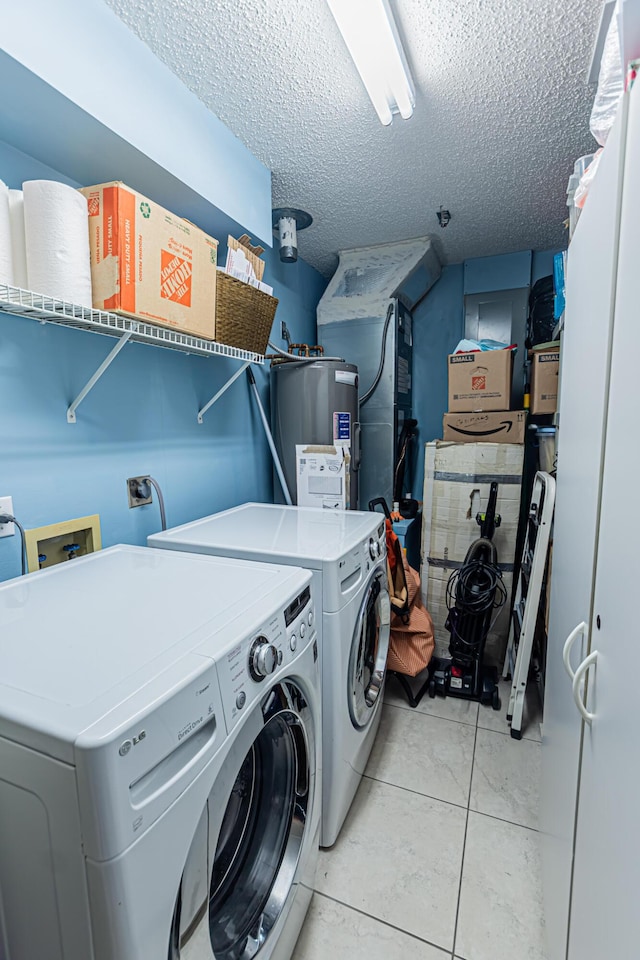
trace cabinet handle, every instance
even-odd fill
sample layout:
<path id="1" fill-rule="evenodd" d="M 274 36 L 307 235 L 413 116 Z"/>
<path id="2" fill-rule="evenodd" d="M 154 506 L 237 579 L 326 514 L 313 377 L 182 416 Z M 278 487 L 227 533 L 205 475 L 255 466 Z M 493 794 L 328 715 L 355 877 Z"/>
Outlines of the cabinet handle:
<path id="1" fill-rule="evenodd" d="M 573 678 L 572 687 L 574 700 L 579 711 L 586 722 L 590 724 L 596 715 L 587 711 L 581 696 L 580 684 L 590 667 L 597 662 L 598 655 L 598 651 L 592 651 L 582 662 L 576 670 Z"/>
<path id="2" fill-rule="evenodd" d="M 572 683 L 575 675 L 570 664 L 570 654 L 572 646 L 576 639 L 580 634 L 584 635 L 588 625 L 583 621 L 575 627 L 573 631 L 569 635 L 566 640 L 563 648 L 563 652 L 562 656 L 565 669 Z"/>

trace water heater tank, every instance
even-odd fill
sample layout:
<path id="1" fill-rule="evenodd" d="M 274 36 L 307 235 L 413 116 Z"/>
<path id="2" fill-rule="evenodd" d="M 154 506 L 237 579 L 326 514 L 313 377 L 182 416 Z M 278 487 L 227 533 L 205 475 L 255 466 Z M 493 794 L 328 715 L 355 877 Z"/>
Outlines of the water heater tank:
<path id="1" fill-rule="evenodd" d="M 274 364 L 271 369 L 271 406 L 273 435 L 293 502 L 297 504 L 296 475 L 296 445 L 332 445 L 338 442 L 349 446 L 351 457 L 349 504 L 350 509 L 358 509 L 359 430 L 358 415 L 358 367 L 335 359 L 311 361 L 288 361 Z M 275 490 L 277 496 L 280 488 L 276 483 Z"/>

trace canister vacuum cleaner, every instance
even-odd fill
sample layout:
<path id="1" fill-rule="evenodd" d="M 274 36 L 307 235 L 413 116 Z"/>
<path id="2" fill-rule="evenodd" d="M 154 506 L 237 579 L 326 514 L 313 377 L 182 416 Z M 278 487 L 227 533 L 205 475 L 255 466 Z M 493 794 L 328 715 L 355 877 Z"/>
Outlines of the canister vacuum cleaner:
<path id="1" fill-rule="evenodd" d="M 477 514 L 476 520 L 480 527 L 481 536 L 470 545 L 462 565 L 450 575 L 447 585 L 447 605 L 449 612 L 445 627 L 451 634 L 449 649 L 451 660 L 438 659 L 433 665 L 429 689 L 430 696 L 434 698 L 437 693 L 488 703 L 497 711 L 500 707 L 497 668 L 483 665 L 486 640 L 500 609 L 506 601 L 507 595 L 499 565 L 493 537 L 501 518 L 496 513 L 498 485 L 492 482 L 486 514 Z"/>

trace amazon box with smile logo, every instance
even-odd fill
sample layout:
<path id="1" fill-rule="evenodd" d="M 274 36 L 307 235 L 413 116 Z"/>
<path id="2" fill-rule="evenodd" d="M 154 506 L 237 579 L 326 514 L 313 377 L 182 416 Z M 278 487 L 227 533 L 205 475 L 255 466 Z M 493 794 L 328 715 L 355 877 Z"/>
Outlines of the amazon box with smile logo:
<path id="1" fill-rule="evenodd" d="M 513 359 L 513 351 L 506 349 L 453 354 L 448 356 L 449 412 L 467 412 L 509 410 L 510 401 Z"/>
<path id="2" fill-rule="evenodd" d="M 443 416 L 443 440 L 458 442 L 486 442 L 523 444 L 525 439 L 526 411 L 503 411 L 497 412 L 462 413 L 448 413 Z"/>
<path id="3" fill-rule="evenodd" d="M 87 197 L 93 297 L 93 307 L 168 327 L 206 339 L 215 339 L 215 318 L 217 259 L 217 241 L 189 222 L 173 214 L 120 182 L 85 187 L 81 192 Z"/>

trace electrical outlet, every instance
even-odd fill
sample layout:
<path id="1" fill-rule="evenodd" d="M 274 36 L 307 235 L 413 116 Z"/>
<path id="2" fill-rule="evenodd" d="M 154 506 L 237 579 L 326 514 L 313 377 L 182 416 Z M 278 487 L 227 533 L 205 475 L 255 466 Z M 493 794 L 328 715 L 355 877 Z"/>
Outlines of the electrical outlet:
<path id="1" fill-rule="evenodd" d="M 129 508 L 133 508 L 152 503 L 152 487 L 146 475 L 126 479 L 127 484 Z"/>
<path id="2" fill-rule="evenodd" d="M 8 514 L 13 516 L 13 506 L 12 497 L 8 496 L 9 497 L 0 497 L 0 514 Z M 15 527 L 14 523 L 6 523 L 4 524 L 0 524 L 0 538 L 15 536 Z"/>

